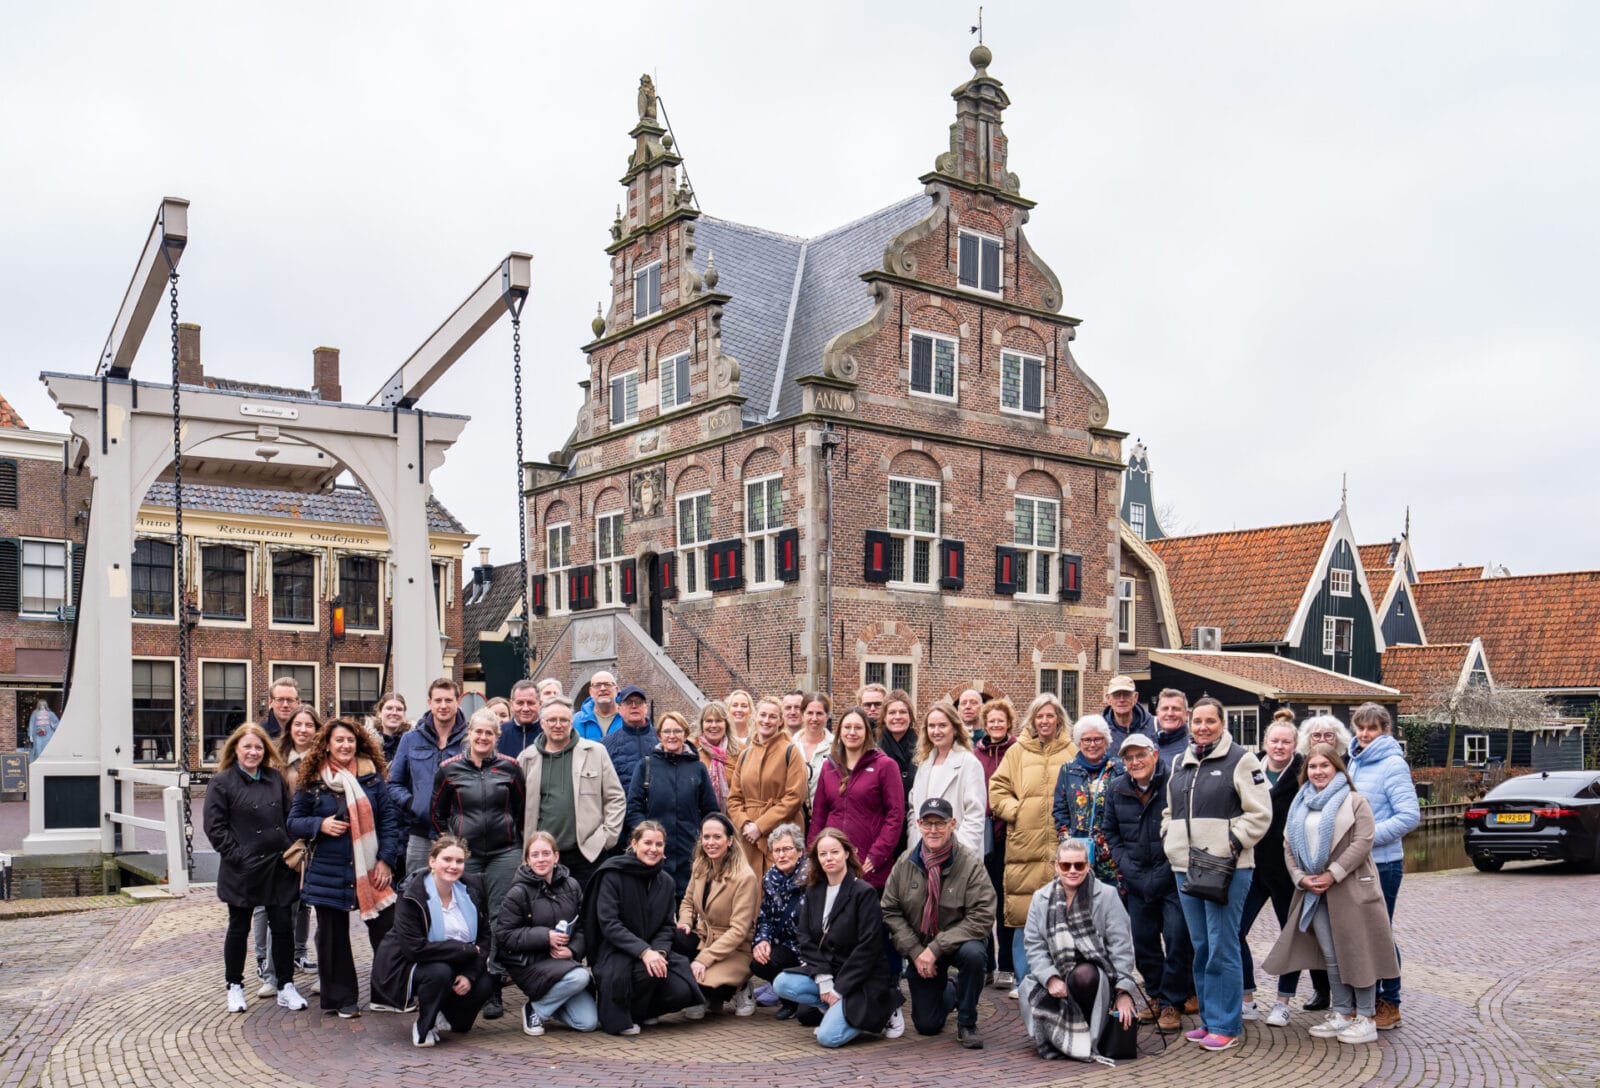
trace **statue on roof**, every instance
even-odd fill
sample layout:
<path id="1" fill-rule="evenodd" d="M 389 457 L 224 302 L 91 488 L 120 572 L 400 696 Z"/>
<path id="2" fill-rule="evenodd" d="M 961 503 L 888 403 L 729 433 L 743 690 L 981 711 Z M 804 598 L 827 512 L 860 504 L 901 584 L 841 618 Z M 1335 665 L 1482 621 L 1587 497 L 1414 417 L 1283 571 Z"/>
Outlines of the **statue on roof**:
<path id="1" fill-rule="evenodd" d="M 641 121 L 647 120 L 652 122 L 657 120 L 657 97 L 652 78 L 649 74 L 645 74 L 641 76 L 638 94 L 638 114 Z"/>

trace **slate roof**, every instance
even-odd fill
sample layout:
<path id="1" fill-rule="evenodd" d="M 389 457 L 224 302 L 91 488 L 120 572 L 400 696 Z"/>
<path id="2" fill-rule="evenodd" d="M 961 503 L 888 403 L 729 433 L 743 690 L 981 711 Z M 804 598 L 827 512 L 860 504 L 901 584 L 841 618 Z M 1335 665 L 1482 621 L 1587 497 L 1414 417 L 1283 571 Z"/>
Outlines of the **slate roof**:
<path id="1" fill-rule="evenodd" d="M 326 493 L 305 493 L 292 491 L 186 483 L 184 490 L 184 509 L 253 516 L 282 517 L 305 521 L 372 526 L 383 526 L 383 520 L 375 503 L 365 491 L 357 488 L 337 487 Z M 467 530 L 436 498 L 428 499 L 429 531 L 467 535 Z M 174 505 L 174 487 L 169 481 L 157 481 L 150 489 L 145 499 L 146 504 L 169 508 Z"/>
<path id="2" fill-rule="evenodd" d="M 1562 689 L 1600 687 L 1600 570 L 1431 582 L 1414 587 L 1418 610 L 1431 639 L 1440 642 L 1470 642 L 1473 637 L 1481 637 L 1496 685 L 1511 688 Z"/>
<path id="3" fill-rule="evenodd" d="M 0 394 L 0 427 L 19 429 L 28 429 L 22 418 L 4 397 Z"/>
<path id="4" fill-rule="evenodd" d="M 1458 682 L 1470 647 L 1469 643 L 1440 643 L 1423 646 L 1390 646 L 1383 656 L 1383 677 L 1386 685 L 1398 689 L 1403 695 L 1398 709 L 1401 714 L 1415 714 L 1417 697 L 1447 686 L 1452 687 Z"/>
<path id="5" fill-rule="evenodd" d="M 1316 522 L 1166 538 L 1146 542 L 1165 563 L 1181 632 L 1191 641 L 1195 626 L 1219 626 L 1224 645 L 1283 642 L 1332 528 L 1329 521 Z"/>
<path id="6" fill-rule="evenodd" d="M 1395 702 L 1396 692 L 1388 686 L 1371 683 L 1287 658 L 1265 653 L 1199 651 L 1151 650 L 1151 660 L 1203 676 L 1213 674 L 1231 683 L 1280 701 L 1300 697 L 1328 698 L 1360 701 Z"/>
<path id="7" fill-rule="evenodd" d="M 834 336 L 867 320 L 874 302 L 861 274 L 882 268 L 885 248 L 896 236 L 925 218 L 932 206 L 930 197 L 919 193 L 813 238 L 802 239 L 703 215 L 696 223 L 695 265 L 702 274 L 713 254 L 719 278 L 716 290 L 730 294 L 722 325 L 723 350 L 740 363 L 746 418 L 765 419 L 770 409 L 774 384 L 781 381 L 776 416 L 796 415 L 802 407 L 802 388 L 793 381 L 797 376 L 821 374 L 823 349 Z M 782 375 L 778 371 L 786 330 L 790 338 Z"/>
<path id="8" fill-rule="evenodd" d="M 492 566 L 493 577 L 486 594 L 479 601 L 467 601 L 464 595 L 463 616 L 463 662 L 467 665 L 480 664 L 480 634 L 485 631 L 493 632 L 499 629 L 506 617 L 519 603 L 519 562 Z M 469 593 L 473 585 L 469 582 L 463 594 Z"/>

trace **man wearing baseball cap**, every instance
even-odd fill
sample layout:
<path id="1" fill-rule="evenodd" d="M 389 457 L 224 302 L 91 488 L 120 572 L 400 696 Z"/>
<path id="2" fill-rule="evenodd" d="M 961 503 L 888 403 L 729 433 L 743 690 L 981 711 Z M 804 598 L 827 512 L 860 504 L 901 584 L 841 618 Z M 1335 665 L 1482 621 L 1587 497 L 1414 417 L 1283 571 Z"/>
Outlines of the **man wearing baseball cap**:
<path id="1" fill-rule="evenodd" d="M 985 982 L 987 962 L 985 943 L 996 918 L 996 895 L 979 855 L 955 841 L 955 813 L 949 800 L 930 796 L 917 810 L 917 826 L 922 839 L 895 862 L 881 899 L 883 918 L 896 948 L 914 968 L 908 978 L 913 1024 L 920 1035 L 940 1034 L 953 1006 L 948 994 L 953 988 L 958 1040 L 963 1049 L 981 1049 L 984 1044 L 976 1024 L 978 1004 Z M 957 974 L 952 987 L 949 976 L 952 966 Z"/>
<path id="2" fill-rule="evenodd" d="M 1117 675 L 1107 684 L 1107 696 L 1108 704 L 1101 713 L 1111 729 L 1110 751 L 1119 751 L 1122 741 L 1131 734 L 1141 733 L 1155 740 L 1157 725 L 1154 718 L 1148 710 L 1139 703 L 1137 689 L 1133 680 L 1125 675 Z"/>
<path id="3" fill-rule="evenodd" d="M 659 743 L 649 717 L 649 700 L 644 691 L 637 686 L 629 685 L 622 688 L 616 696 L 622 725 L 606 735 L 603 743 L 626 794 L 630 787 L 634 771 Z"/>

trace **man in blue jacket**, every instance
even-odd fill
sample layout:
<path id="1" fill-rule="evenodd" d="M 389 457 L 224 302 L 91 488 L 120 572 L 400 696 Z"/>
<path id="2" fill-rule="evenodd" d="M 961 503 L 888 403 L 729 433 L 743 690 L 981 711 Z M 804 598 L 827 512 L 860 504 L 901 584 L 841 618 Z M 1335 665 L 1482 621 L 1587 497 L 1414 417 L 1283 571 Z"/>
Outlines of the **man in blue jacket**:
<path id="1" fill-rule="evenodd" d="M 1123 741 L 1131 734 L 1141 733 L 1155 740 L 1157 729 L 1156 721 L 1147 708 L 1138 702 L 1137 688 L 1133 680 L 1125 675 L 1113 676 L 1107 687 L 1108 704 L 1101 713 L 1111 730 L 1110 754 L 1118 752 Z"/>
<path id="2" fill-rule="evenodd" d="M 444 677 L 433 681 L 428 692 L 429 710 L 422 715 L 414 728 L 402 736 L 389 772 L 390 790 L 402 811 L 402 823 L 409 836 L 406 846 L 405 866 L 407 873 L 425 869 L 432 836 L 430 806 L 436 773 L 441 762 L 461 753 L 466 734 L 466 716 L 459 711 L 459 687 L 453 679 Z"/>
<path id="3" fill-rule="evenodd" d="M 618 704 L 616 679 L 612 673 L 602 670 L 594 674 L 589 681 L 590 694 L 574 716 L 572 729 L 582 739 L 600 742 L 611 732 L 620 727 L 622 720 Z"/>
<path id="4" fill-rule="evenodd" d="M 635 769 L 660 742 L 649 717 L 649 703 L 645 691 L 631 684 L 620 691 L 618 701 L 621 726 L 606 736 L 603 743 L 626 795 L 630 786 Z"/>
<path id="5" fill-rule="evenodd" d="M 512 686 L 510 696 L 511 718 L 502 724 L 498 744 L 498 752 L 514 760 L 541 735 L 540 716 L 541 699 L 537 684 L 532 679 L 521 679 Z"/>

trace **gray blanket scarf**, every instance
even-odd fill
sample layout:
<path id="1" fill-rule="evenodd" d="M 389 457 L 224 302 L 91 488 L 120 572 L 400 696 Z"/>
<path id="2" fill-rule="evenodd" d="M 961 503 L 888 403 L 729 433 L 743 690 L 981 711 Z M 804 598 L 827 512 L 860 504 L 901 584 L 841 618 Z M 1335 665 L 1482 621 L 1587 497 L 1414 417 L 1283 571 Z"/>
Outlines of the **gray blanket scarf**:
<path id="1" fill-rule="evenodd" d="M 1101 939 L 1094 927 L 1092 908 L 1097 880 L 1091 871 L 1075 895 L 1069 909 L 1059 880 L 1053 882 L 1046 915 L 1046 941 L 1055 971 L 1064 981 L 1076 965 L 1091 962 L 1114 982 L 1117 976 Z M 1089 1022 L 1078 1003 L 1070 995 L 1059 999 L 1050 996 L 1044 985 L 1032 987 L 1029 996 L 1030 1013 L 1035 1027 L 1035 1046 L 1041 1057 L 1051 1057 L 1058 1053 L 1079 1060 L 1094 1060 L 1097 1041 L 1093 1039 Z"/>

